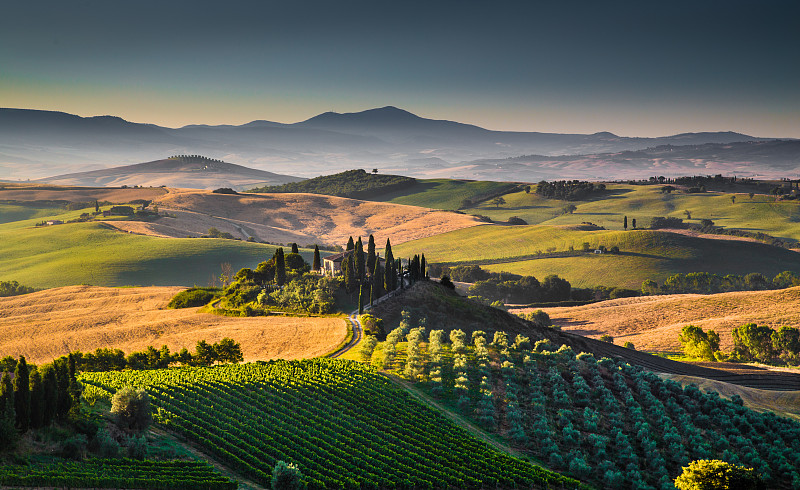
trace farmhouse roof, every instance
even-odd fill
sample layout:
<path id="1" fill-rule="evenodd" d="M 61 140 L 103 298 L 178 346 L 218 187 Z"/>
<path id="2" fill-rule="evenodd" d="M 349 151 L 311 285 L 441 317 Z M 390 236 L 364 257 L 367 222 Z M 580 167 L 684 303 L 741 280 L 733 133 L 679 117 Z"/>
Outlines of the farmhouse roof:
<path id="1" fill-rule="evenodd" d="M 350 254 L 351 250 L 346 251 L 342 252 L 339 253 L 324 257 L 323 260 L 327 261 L 336 262 L 340 262 L 345 259 L 344 258 Z"/>

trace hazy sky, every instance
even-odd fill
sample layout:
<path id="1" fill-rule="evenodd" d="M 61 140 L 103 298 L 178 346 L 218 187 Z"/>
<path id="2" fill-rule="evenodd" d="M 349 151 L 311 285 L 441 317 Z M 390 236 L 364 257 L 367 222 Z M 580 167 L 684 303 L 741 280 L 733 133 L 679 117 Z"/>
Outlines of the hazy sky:
<path id="1" fill-rule="evenodd" d="M 800 1 L 772 1 L 518 1 L 303 1 L 222 1 L 11 0 L 0 8 L 0 106 L 64 111 L 85 116 L 107 114 L 174 127 L 190 123 L 239 124 L 259 118 L 292 123 L 326 111 L 349 112 L 392 104 L 425 117 L 456 120 L 493 129 L 585 133 L 608 131 L 631 136 L 650 136 L 692 131 L 735 130 L 759 136 L 800 137 Z"/>

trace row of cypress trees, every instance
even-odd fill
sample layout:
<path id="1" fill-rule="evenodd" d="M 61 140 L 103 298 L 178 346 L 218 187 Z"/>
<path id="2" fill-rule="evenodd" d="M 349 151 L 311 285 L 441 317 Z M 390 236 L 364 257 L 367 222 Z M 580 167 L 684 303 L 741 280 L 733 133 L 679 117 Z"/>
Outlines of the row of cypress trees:
<path id="1" fill-rule="evenodd" d="M 23 356 L 11 366 L 6 357 L 3 361 L 0 385 L 0 448 L 5 448 L 13 445 L 19 434 L 23 434 L 31 428 L 38 428 L 50 425 L 56 420 L 63 420 L 73 407 L 78 407 L 81 390 L 75 376 L 75 361 L 72 355 L 55 360 L 38 368 L 33 365 L 29 366 Z"/>

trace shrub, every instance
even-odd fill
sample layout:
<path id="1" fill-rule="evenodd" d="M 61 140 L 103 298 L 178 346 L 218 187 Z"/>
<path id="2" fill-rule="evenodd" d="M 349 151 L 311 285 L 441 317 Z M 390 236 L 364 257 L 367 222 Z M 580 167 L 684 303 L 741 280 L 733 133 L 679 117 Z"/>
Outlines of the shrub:
<path id="1" fill-rule="evenodd" d="M 128 447 L 128 457 L 132 459 L 141 460 L 145 460 L 148 455 L 148 450 L 147 441 L 144 435 L 139 436 L 130 438 L 130 443 Z"/>
<path id="2" fill-rule="evenodd" d="M 599 339 L 601 341 L 610 343 L 614 344 L 614 340 L 613 336 L 607 334 L 603 334 Z"/>
<path id="3" fill-rule="evenodd" d="M 140 431 L 146 429 L 149 425 L 152 419 L 150 408 L 150 398 L 144 389 L 136 389 L 128 386 L 117 391 L 112 398 L 112 402 L 111 413 L 120 427 L 125 430 Z"/>
<path id="4" fill-rule="evenodd" d="M 271 488 L 274 490 L 295 490 L 301 488 L 301 474 L 297 465 L 292 464 L 288 464 L 283 461 L 278 461 L 274 467 L 271 482 Z"/>
<path id="5" fill-rule="evenodd" d="M 510 225 L 527 225 L 528 223 L 524 220 L 516 216 L 511 216 L 513 217 L 508 218 L 507 223 Z"/>
<path id="6" fill-rule="evenodd" d="M 203 306 L 207 304 L 221 295 L 221 290 L 217 288 L 191 288 L 180 292 L 172 298 L 168 304 L 168 308 L 176 309 Z"/>
<path id="7" fill-rule="evenodd" d="M 757 490 L 766 488 L 754 469 L 740 466 L 718 460 L 699 460 L 691 462 L 675 480 L 675 486 L 680 490 L 724 490 L 728 489 L 747 490 Z"/>
<path id="8" fill-rule="evenodd" d="M 214 190 L 213 189 L 212 193 L 225 194 L 237 194 L 239 193 L 230 188 L 219 188 Z"/>

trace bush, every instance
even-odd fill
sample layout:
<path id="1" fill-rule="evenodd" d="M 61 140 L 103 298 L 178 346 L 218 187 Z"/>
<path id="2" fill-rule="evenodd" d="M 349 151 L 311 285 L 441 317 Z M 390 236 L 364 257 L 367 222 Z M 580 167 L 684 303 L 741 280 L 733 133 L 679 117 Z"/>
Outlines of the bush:
<path id="1" fill-rule="evenodd" d="M 455 290 L 455 285 L 450 279 L 447 275 L 443 275 L 440 280 L 440 284 L 445 287 L 451 289 Z"/>
<path id="2" fill-rule="evenodd" d="M 97 433 L 95 437 L 96 450 L 98 455 L 102 458 L 116 458 L 119 454 L 120 445 L 105 429 L 101 429 Z"/>
<path id="3" fill-rule="evenodd" d="M 148 455 L 148 448 L 147 441 L 144 435 L 139 436 L 130 438 L 130 443 L 128 447 L 128 457 L 132 459 L 141 460 L 145 460 Z"/>
<path id="4" fill-rule="evenodd" d="M 175 295 L 167 305 L 168 308 L 176 309 L 203 306 L 207 304 L 221 295 L 221 290 L 217 288 L 190 288 Z"/>
<path id="5" fill-rule="evenodd" d="M 760 490 L 766 488 L 754 469 L 739 466 L 719 460 L 699 460 L 691 462 L 675 480 L 675 486 L 680 490 L 725 490 L 729 489 L 746 490 Z"/>
<path id="6" fill-rule="evenodd" d="M 528 223 L 524 220 L 516 216 L 511 216 L 513 217 L 508 218 L 507 223 L 510 225 L 527 225 Z"/>
<path id="7" fill-rule="evenodd" d="M 607 334 L 603 334 L 605 335 L 600 336 L 599 340 L 605 342 L 614 344 L 614 340 L 613 336 Z"/>
<path id="8" fill-rule="evenodd" d="M 283 461 L 278 461 L 274 467 L 271 482 L 271 488 L 274 490 L 296 490 L 301 488 L 301 474 L 298 467 L 292 463 L 288 464 Z"/>
<path id="9" fill-rule="evenodd" d="M 61 455 L 65 458 L 75 460 L 82 460 L 86 457 L 87 443 L 87 437 L 82 434 L 78 434 L 65 440 L 62 444 Z"/>
<path id="10" fill-rule="evenodd" d="M 214 190 L 213 189 L 212 193 L 225 194 L 237 194 L 239 193 L 230 188 L 219 188 Z"/>
<path id="11" fill-rule="evenodd" d="M 130 431 L 141 431 L 147 428 L 152 420 L 150 408 L 150 397 L 144 389 L 135 389 L 128 386 L 117 391 L 112 398 L 112 403 L 111 412 L 120 428 Z"/>

